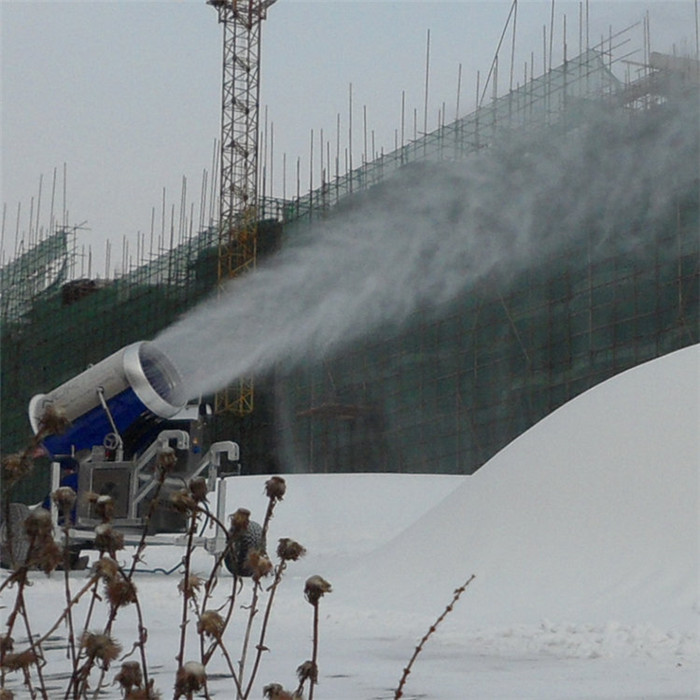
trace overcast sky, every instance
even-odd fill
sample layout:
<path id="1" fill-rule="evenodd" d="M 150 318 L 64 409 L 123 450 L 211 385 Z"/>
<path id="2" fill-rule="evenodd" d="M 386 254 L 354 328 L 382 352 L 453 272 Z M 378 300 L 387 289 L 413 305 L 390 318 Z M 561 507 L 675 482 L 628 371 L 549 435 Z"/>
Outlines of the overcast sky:
<path id="1" fill-rule="evenodd" d="M 203 170 L 211 171 L 214 145 L 219 133 L 222 35 L 215 10 L 202 0 L 45 2 L 1 1 L 2 74 L 2 199 L 4 207 L 4 261 L 14 254 L 17 232 L 26 238 L 39 206 L 39 226 L 48 228 L 52 201 L 55 219 L 62 219 L 65 166 L 65 203 L 70 224 L 86 223 L 78 241 L 94 250 L 92 274 L 104 275 L 104 240 L 112 240 L 112 262 L 121 255 L 124 235 L 130 240 L 130 254 L 135 256 L 137 232 L 150 234 L 153 214 L 156 236 L 162 228 L 161 212 L 164 188 L 168 231 L 173 204 L 179 213 L 183 178 L 187 178 L 186 213 L 198 221 Z M 341 150 L 347 147 L 350 87 L 352 83 L 353 164 L 362 162 L 366 115 L 368 151 L 392 150 L 401 122 L 402 92 L 405 96 L 406 137 L 413 136 L 414 112 L 422 131 L 425 90 L 427 36 L 430 31 L 428 129 L 435 129 L 443 104 L 448 122 L 456 117 L 458 77 L 461 63 L 460 115 L 474 109 L 477 70 L 484 81 L 507 18 L 512 1 L 463 2 L 355 2 L 280 0 L 269 10 L 263 33 L 261 85 L 261 130 L 268 124 L 268 155 L 274 155 L 272 195 L 296 193 L 296 160 L 301 158 L 302 192 L 308 190 L 310 133 L 313 128 L 317 160 L 321 129 L 335 151 L 338 114 L 341 122 Z M 652 51 L 695 53 L 697 25 L 696 0 L 642 2 L 590 0 L 590 43 L 643 19 L 649 11 Z M 534 52 L 536 76 L 543 71 L 543 44 L 548 45 L 552 0 L 518 3 L 514 83 L 523 81 L 525 66 Z M 561 62 L 565 14 L 569 56 L 578 53 L 580 3 L 555 1 L 553 64 Z M 642 47 L 642 26 L 630 34 L 630 50 Z M 511 33 L 505 38 L 501 62 L 510 65 Z M 509 84 L 501 67 L 501 93 Z M 283 176 L 283 153 L 288 167 Z M 630 59 L 643 60 L 640 52 Z"/>

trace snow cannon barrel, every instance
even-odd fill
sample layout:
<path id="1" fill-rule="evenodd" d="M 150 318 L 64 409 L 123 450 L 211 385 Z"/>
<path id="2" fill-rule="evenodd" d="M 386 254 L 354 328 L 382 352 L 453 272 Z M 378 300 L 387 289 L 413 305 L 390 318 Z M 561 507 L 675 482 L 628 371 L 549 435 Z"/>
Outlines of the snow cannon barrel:
<path id="1" fill-rule="evenodd" d="M 140 419 L 152 416 L 167 419 L 178 413 L 187 401 L 181 376 L 167 356 L 150 342 L 142 341 L 124 347 L 48 393 L 35 395 L 29 402 L 29 418 L 34 434 L 39 432 L 44 413 L 50 405 L 71 422 L 64 433 L 48 435 L 43 441 L 43 445 L 52 456 L 63 455 L 103 444 L 104 438 L 116 428 L 120 434 Z"/>

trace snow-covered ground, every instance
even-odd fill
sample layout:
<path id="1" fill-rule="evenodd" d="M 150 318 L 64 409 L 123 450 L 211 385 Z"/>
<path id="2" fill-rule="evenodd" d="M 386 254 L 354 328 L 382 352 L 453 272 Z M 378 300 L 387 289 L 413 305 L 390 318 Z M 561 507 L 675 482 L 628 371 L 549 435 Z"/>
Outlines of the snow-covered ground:
<path id="1" fill-rule="evenodd" d="M 314 697 L 327 700 L 392 699 L 403 669 L 419 640 L 470 574 L 477 575 L 452 611 L 428 641 L 405 685 L 404 697 L 443 700 L 498 698 L 700 698 L 699 579 L 700 347 L 696 345 L 624 373 L 572 401 L 527 432 L 471 477 L 378 474 L 330 475 L 286 474 L 287 494 L 271 523 L 270 542 L 289 536 L 308 547 L 307 557 L 291 564 L 276 601 L 263 665 L 253 697 L 261 697 L 263 685 L 274 681 L 295 688 L 295 668 L 311 655 L 311 608 L 302 595 L 305 579 L 316 572 L 331 582 L 334 591 L 321 600 L 320 682 Z M 136 583 L 147 614 L 149 663 L 163 696 L 171 698 L 181 605 L 177 574 L 141 573 Z M 29 607 L 38 630 L 55 617 L 63 602 L 62 574 L 46 578 L 37 573 L 28 592 Z M 229 512 L 243 505 L 261 520 L 266 504 L 262 477 L 240 477 L 228 482 Z M 56 697 L 65 681 L 65 654 L 56 651 L 45 671 Z M 166 547 L 148 550 L 148 567 L 175 565 L 181 553 Z M 117 635 L 128 650 L 134 635 L 133 617 L 125 610 Z M 233 698 L 230 681 L 221 678 L 210 681 L 211 696 Z M 212 562 L 208 554 L 197 551 L 194 568 L 204 573 Z M 235 620 L 228 641 L 235 656 L 240 625 Z M 226 668 L 217 659 L 209 670 L 223 674 Z M 72 573 L 76 589 L 86 574 Z M 187 655 L 197 658 L 193 638 Z"/>

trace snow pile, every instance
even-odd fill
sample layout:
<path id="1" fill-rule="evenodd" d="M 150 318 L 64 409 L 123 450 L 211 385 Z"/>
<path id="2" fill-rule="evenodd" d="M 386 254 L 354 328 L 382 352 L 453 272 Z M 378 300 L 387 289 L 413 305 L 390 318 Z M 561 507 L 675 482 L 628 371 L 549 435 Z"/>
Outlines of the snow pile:
<path id="1" fill-rule="evenodd" d="M 499 698 L 532 699 L 651 697 L 669 699 L 700 696 L 699 577 L 700 346 L 694 346 L 628 371 L 582 395 L 532 428 L 471 477 L 385 474 L 285 475 L 288 491 L 271 524 L 268 543 L 290 536 L 307 546 L 308 555 L 290 567 L 277 596 L 267 645 L 270 649 L 251 697 L 261 697 L 262 686 L 272 681 L 294 686 L 294 670 L 310 653 L 310 607 L 301 594 L 306 576 L 317 573 L 332 582 L 333 592 L 322 602 L 319 700 L 392 699 L 404 666 L 418 641 L 450 601 L 453 591 L 473 573 L 477 576 L 422 651 L 403 696 L 442 700 Z M 141 572 L 135 581 L 147 616 L 149 665 L 158 688 L 168 697 L 175 677 L 175 636 L 182 609 L 177 587 L 180 577 Z M 34 574 L 28 597 L 36 628 L 48 629 L 63 598 L 62 576 Z M 264 511 L 263 476 L 228 479 L 228 512 L 245 505 L 260 519 Z M 182 556 L 181 549 L 149 548 L 144 566 L 171 568 Z M 222 664 L 211 662 L 210 696 L 231 697 L 231 683 Z M 65 651 L 57 651 L 44 671 L 58 694 L 65 683 Z M 135 627 L 126 614 L 118 619 L 117 636 L 128 645 Z M 206 572 L 213 561 L 205 552 L 196 551 L 194 570 Z M 65 647 L 63 629 L 54 636 L 57 650 Z M 237 651 L 235 624 L 228 642 Z M 79 588 L 82 574 L 75 571 L 73 585 Z M 119 697 L 114 686 L 106 697 Z M 194 645 L 187 655 L 198 659 Z"/>
<path id="2" fill-rule="evenodd" d="M 698 540 L 698 480 L 700 409 L 698 345 L 628 371 L 582 395 L 545 419 L 505 449 L 447 498 L 394 539 L 364 559 L 361 570 L 348 573 L 346 584 L 364 604 L 398 608 L 415 605 L 429 591 L 451 591 L 472 573 L 478 574 L 458 612 L 463 624 L 473 626 L 475 620 L 493 622 L 539 622 L 545 618 L 601 624 L 614 620 L 634 626 L 638 621 L 696 631 L 698 622 L 699 545 Z M 363 591 L 362 580 L 377 577 L 384 582 L 380 591 Z"/>

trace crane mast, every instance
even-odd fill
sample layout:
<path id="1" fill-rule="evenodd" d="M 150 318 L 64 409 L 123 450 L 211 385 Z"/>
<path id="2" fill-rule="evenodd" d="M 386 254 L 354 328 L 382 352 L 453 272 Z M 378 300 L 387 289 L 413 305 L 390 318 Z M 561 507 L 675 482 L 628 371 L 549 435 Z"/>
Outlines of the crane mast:
<path id="1" fill-rule="evenodd" d="M 218 282 L 220 291 L 226 281 L 254 268 L 256 261 L 258 206 L 257 200 L 261 25 L 266 16 L 267 9 L 277 0 L 206 0 L 218 11 L 218 19 L 223 29 L 222 103 L 220 154 L 219 230 L 218 249 Z M 253 378 L 241 378 L 238 387 L 229 387 L 216 395 L 215 409 L 217 413 L 228 412 L 245 415 L 253 411 Z"/>

